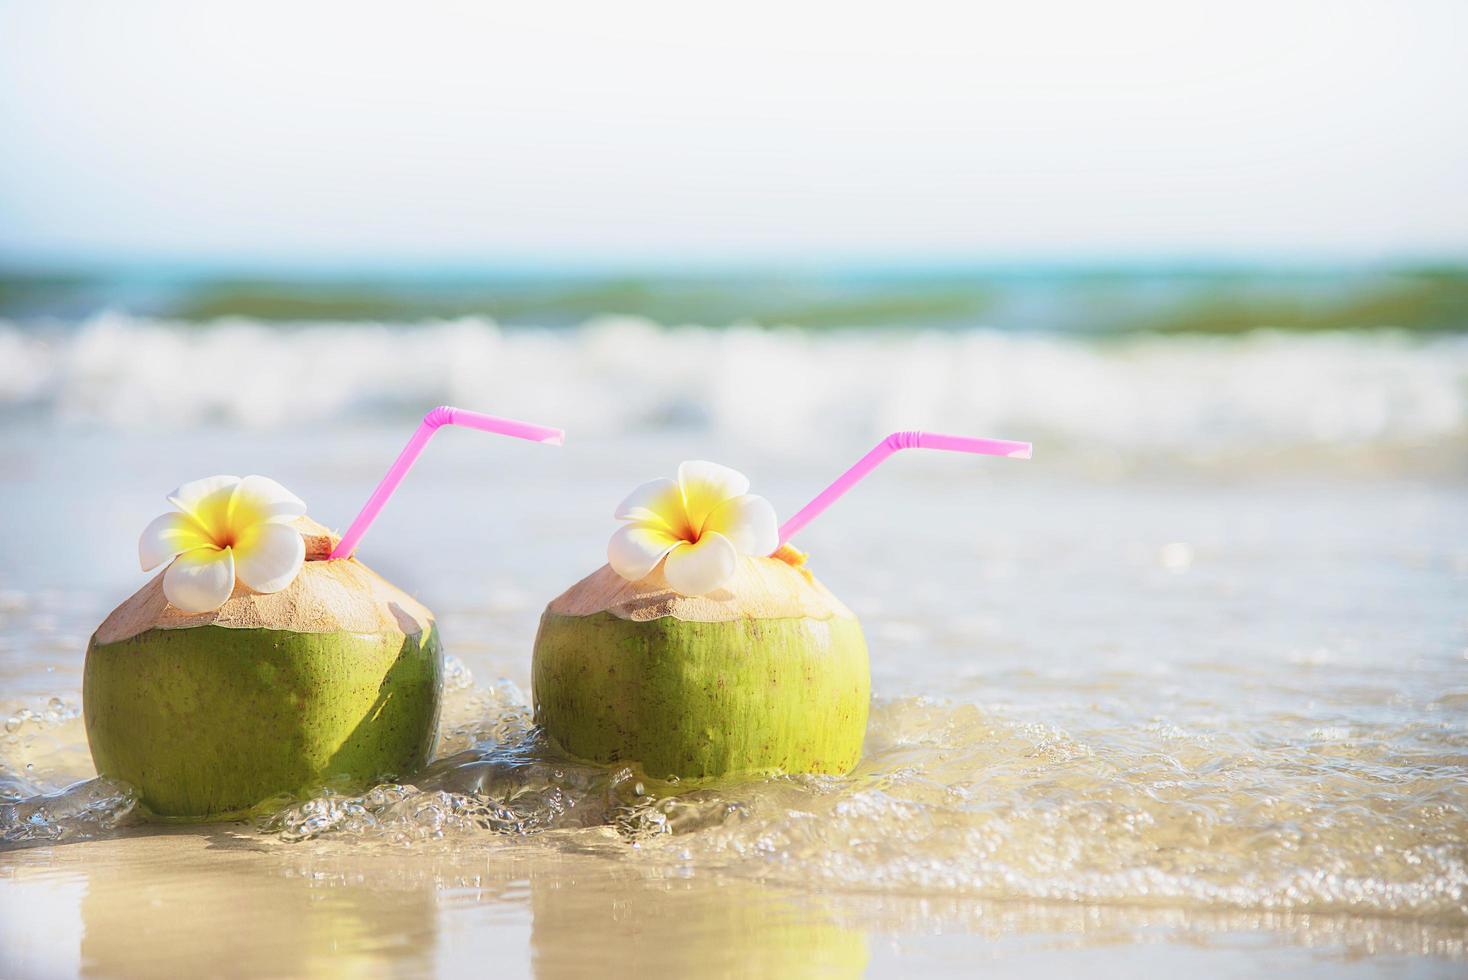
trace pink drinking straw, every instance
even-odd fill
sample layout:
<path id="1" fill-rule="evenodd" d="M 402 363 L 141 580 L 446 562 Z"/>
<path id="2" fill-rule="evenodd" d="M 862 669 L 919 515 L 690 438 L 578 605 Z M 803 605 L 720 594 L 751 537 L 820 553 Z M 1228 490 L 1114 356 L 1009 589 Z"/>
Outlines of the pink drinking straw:
<path id="1" fill-rule="evenodd" d="M 358 543 L 413 465 L 434 432 L 443 425 L 458 425 L 493 433 L 555 445 L 563 445 L 565 432 L 558 429 L 447 406 L 439 406 L 428 412 L 410 439 L 329 557 L 335 559 L 350 557 Z"/>
<path id="2" fill-rule="evenodd" d="M 917 448 L 943 450 L 1027 459 L 1032 457 L 1032 444 L 1025 442 L 977 438 L 916 431 L 903 431 L 889 435 L 783 525 L 779 531 L 779 542 L 781 546 L 819 515 L 888 457 L 899 450 Z"/>

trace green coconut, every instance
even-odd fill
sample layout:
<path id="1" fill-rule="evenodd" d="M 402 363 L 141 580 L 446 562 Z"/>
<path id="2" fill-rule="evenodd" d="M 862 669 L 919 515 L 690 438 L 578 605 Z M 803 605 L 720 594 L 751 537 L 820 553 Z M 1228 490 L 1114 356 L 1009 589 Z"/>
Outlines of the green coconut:
<path id="1" fill-rule="evenodd" d="M 532 685 L 536 721 L 568 754 L 603 764 L 635 762 L 650 776 L 688 778 L 785 773 L 848 774 L 860 759 L 869 709 L 870 683 L 867 647 L 858 619 L 820 583 L 782 560 L 742 557 L 732 582 L 712 595 L 691 598 L 672 591 L 659 569 L 640 582 L 627 582 L 606 565 L 548 604 L 534 646 Z"/>
<path id="2" fill-rule="evenodd" d="M 84 720 L 97 772 L 132 784 L 149 810 L 161 816 L 222 819 L 238 815 L 272 796 L 306 794 L 327 785 L 348 789 L 411 772 L 426 763 L 436 738 L 442 686 L 442 653 L 434 618 L 428 610 L 355 559 L 325 561 L 334 543 L 325 529 L 303 518 L 296 523 L 306 541 L 307 559 L 295 580 L 281 592 L 258 595 L 240 583 L 223 606 L 209 613 L 186 614 L 166 602 L 160 574 L 110 614 L 90 640 L 84 671 Z"/>

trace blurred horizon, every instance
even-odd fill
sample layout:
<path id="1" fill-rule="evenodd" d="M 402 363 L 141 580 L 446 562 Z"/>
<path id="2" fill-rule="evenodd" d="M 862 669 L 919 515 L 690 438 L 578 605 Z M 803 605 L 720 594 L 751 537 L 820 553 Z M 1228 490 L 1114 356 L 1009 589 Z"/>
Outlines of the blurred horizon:
<path id="1" fill-rule="evenodd" d="M 188 322 L 205 322 L 234 317 L 270 322 L 315 321 L 408 323 L 482 316 L 509 326 L 569 327 L 607 316 L 635 316 L 663 325 L 835 328 L 982 328 L 1101 335 L 1127 333 L 1241 333 L 1260 328 L 1319 331 L 1391 328 L 1423 333 L 1468 331 L 1468 263 L 1445 261 L 1358 262 L 1164 261 L 854 262 L 688 264 L 554 263 L 252 266 L 208 261 L 50 266 L 45 263 L 9 265 L 0 256 L 0 318 L 24 327 L 53 321 L 80 322 L 105 311 Z"/>
<path id="2" fill-rule="evenodd" d="M 606 6 L 583 0 L 507 8 L 439 1 L 381 11 L 334 0 L 302 6 L 269 0 L 236 10 L 164 0 L 118 5 L 0 3 L 0 419 L 15 434 L 33 423 L 71 433 L 224 427 L 280 433 L 303 420 L 326 431 L 406 419 L 441 401 L 548 419 L 603 439 L 672 437 L 713 447 L 784 441 L 795 448 L 840 432 L 854 446 L 899 427 L 1018 434 L 1046 443 L 1049 460 L 1208 462 L 1226 472 L 1308 465 L 1461 475 L 1468 429 L 1468 128 L 1451 125 L 1468 84 L 1468 7 L 1450 0 L 1343 8 L 1324 0 L 1192 8 L 1156 0 L 965 7 L 915 0 L 898 11 L 756 1 L 734 12 L 667 2 Z"/>

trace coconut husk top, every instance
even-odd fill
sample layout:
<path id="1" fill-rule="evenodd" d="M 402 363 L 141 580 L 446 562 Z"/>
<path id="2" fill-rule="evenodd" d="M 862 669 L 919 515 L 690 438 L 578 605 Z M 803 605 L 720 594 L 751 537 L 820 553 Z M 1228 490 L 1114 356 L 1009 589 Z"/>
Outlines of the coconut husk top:
<path id="1" fill-rule="evenodd" d="M 314 521 L 302 516 L 292 523 L 306 541 L 306 559 L 299 574 L 286 589 L 270 594 L 256 593 L 237 580 L 232 596 L 215 611 L 188 614 L 169 604 L 162 590 L 162 572 L 106 617 L 93 638 L 100 644 L 120 642 L 151 629 L 179 629 L 210 625 L 239 629 L 261 628 L 310 633 L 348 632 L 361 633 L 397 632 L 407 635 L 428 631 L 433 622 L 433 613 L 354 558 L 326 560 L 339 538 Z"/>
<path id="2" fill-rule="evenodd" d="M 661 565 L 642 581 L 630 582 L 605 565 L 549 603 L 547 613 L 569 616 L 590 616 L 604 611 L 624 620 L 648 621 L 664 617 L 697 622 L 717 622 L 743 619 L 810 618 L 824 620 L 835 618 L 855 618 L 851 611 L 821 584 L 787 562 L 771 558 L 740 556 L 734 577 L 726 587 L 705 596 L 684 596 L 671 589 L 663 575 Z"/>

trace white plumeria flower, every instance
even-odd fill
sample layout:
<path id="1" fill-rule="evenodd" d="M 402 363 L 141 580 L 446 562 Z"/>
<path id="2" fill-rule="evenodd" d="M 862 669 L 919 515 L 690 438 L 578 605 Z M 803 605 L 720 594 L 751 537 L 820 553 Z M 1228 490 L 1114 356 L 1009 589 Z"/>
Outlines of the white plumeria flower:
<path id="1" fill-rule="evenodd" d="M 614 517 L 629 522 L 613 535 L 608 545 L 608 561 L 613 570 L 629 581 L 642 580 L 666 559 L 663 576 L 675 591 L 692 597 L 717 591 L 735 575 L 738 555 L 767 556 L 778 547 L 777 519 L 773 508 L 765 498 L 747 493 L 750 480 L 733 469 L 706 461 L 690 461 L 680 464 L 677 480 L 661 479 L 640 485 L 619 506 Z"/>
<path id="2" fill-rule="evenodd" d="M 156 517 L 145 529 L 139 541 L 139 559 L 144 572 L 172 560 L 163 578 L 163 591 L 169 603 L 188 613 L 209 612 L 221 606 L 231 596 L 237 579 L 261 594 L 280 591 L 289 585 L 301 569 L 305 555 L 304 538 L 289 523 L 306 512 L 305 504 L 276 481 L 260 476 L 240 477 L 219 475 L 186 483 L 167 497 L 179 510 Z"/>

